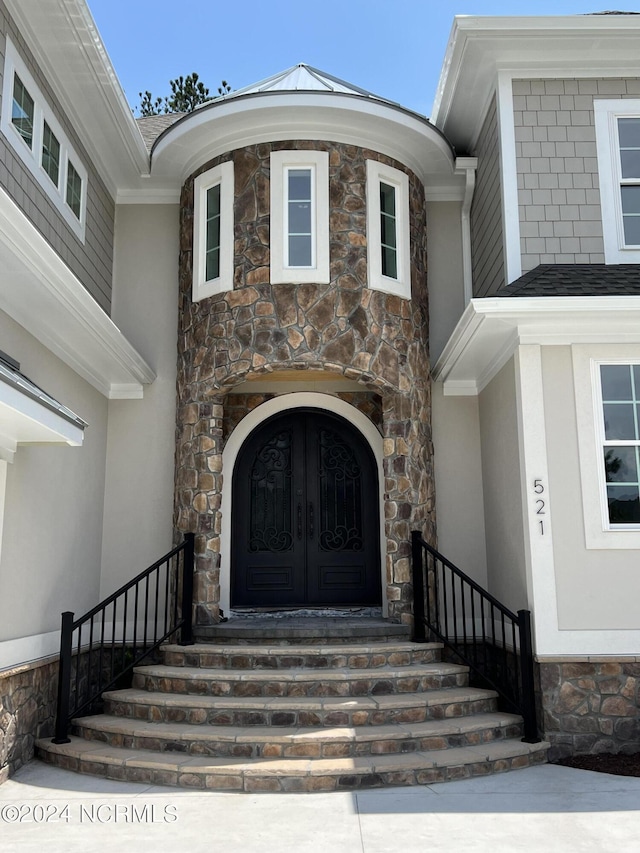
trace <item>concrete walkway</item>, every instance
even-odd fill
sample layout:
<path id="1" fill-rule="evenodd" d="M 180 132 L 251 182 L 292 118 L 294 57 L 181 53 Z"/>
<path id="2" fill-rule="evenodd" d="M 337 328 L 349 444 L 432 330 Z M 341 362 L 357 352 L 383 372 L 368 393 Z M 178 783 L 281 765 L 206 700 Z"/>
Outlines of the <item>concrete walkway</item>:
<path id="1" fill-rule="evenodd" d="M 5 853 L 84 853 L 88 851 L 152 853 L 211 853 L 215 851 L 250 853 L 456 853 L 471 851 L 506 851 L 623 853 L 640 851 L 640 778 L 619 777 L 554 766 L 540 766 L 489 777 L 416 788 L 399 788 L 351 793 L 311 794 L 233 794 L 196 792 L 114 781 L 75 774 L 34 761 L 0 787 L 0 852 Z"/>

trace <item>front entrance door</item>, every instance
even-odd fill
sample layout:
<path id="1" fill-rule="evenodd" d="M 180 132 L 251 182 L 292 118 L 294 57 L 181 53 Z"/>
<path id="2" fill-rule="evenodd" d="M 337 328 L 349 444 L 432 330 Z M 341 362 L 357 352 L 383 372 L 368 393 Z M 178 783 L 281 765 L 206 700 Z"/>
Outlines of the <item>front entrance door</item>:
<path id="1" fill-rule="evenodd" d="M 381 601 L 379 542 L 379 499 L 377 469 L 371 449 L 360 433 L 343 418 L 318 410 L 297 409 L 271 417 L 247 438 L 238 455 L 233 476 L 231 607 L 379 605 Z"/>

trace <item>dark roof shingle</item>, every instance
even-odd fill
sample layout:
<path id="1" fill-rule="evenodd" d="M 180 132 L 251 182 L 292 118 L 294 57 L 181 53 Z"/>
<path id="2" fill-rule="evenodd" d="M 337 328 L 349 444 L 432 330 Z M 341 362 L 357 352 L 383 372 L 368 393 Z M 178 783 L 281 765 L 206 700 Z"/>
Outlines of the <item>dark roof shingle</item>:
<path id="1" fill-rule="evenodd" d="M 640 264 L 620 264 L 616 265 L 596 264 L 544 264 L 536 267 L 496 293 L 497 297 L 599 296 L 614 295 L 640 295 Z"/>

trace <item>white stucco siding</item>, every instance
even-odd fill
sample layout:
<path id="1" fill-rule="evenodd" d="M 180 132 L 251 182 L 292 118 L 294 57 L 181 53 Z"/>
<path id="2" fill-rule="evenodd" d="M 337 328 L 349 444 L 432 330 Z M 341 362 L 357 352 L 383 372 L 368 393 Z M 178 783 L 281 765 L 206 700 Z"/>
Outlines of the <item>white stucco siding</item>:
<path id="1" fill-rule="evenodd" d="M 640 554 L 636 548 L 604 547 L 587 547 L 584 506 L 599 504 L 599 496 L 591 494 L 597 485 L 595 470 L 600 463 L 599 447 L 584 434 L 590 429 L 597 414 L 594 407 L 590 372 L 574 375 L 574 359 L 576 355 L 569 346 L 543 347 L 542 356 L 550 490 L 553 502 L 554 558 L 557 593 L 558 625 L 560 631 L 620 631 L 640 629 Z M 640 348 L 633 346 L 580 346 L 580 355 L 587 359 L 640 359 Z M 584 398 L 590 399 L 591 424 L 580 416 L 580 428 L 576 412 Z M 602 527 L 600 512 L 586 518 L 587 524 Z M 625 535 L 613 532 L 608 535 L 613 540 Z M 626 652 L 638 651 L 638 646 Z M 607 533 L 601 541 L 606 544 Z M 584 452 L 580 453 L 581 442 Z"/>
<path id="2" fill-rule="evenodd" d="M 528 607 L 519 446 L 515 372 L 512 358 L 481 393 L 479 399 L 479 412 L 487 562 L 487 579 L 489 591 L 512 610 Z"/>
<path id="3" fill-rule="evenodd" d="M 15 322 L 0 312 L 0 338 L 3 350 L 18 361 L 24 374 L 88 422 L 82 446 L 19 444 L 13 463 L 7 465 L 2 544 L 0 555 L 0 668 L 55 652 L 61 612 L 69 609 L 79 615 L 98 601 L 99 587 L 107 423 L 107 400 Z"/>
<path id="4" fill-rule="evenodd" d="M 113 296 L 113 319 L 128 339 L 152 366 L 157 375 L 156 381 L 145 388 L 143 400 L 112 400 L 109 404 L 109 417 L 102 567 L 101 595 L 109 594 L 169 550 L 172 544 L 173 487 L 174 482 L 178 285 L 178 251 L 179 221 L 177 205 L 124 205 L 118 207 L 116 222 L 116 252 Z"/>
<path id="5" fill-rule="evenodd" d="M 432 363 L 436 362 L 442 351 L 465 307 L 464 298 L 462 247 L 461 206 L 460 202 L 428 202 L 426 207 L 427 211 L 427 241 L 429 308 L 430 321 L 429 338 L 429 347 Z"/>
<path id="6" fill-rule="evenodd" d="M 479 412 L 478 397 L 472 396 L 457 397 L 443 396 L 442 383 L 435 383 L 432 394 L 432 416 L 438 549 L 441 553 L 480 584 L 486 587 L 487 577 Z"/>

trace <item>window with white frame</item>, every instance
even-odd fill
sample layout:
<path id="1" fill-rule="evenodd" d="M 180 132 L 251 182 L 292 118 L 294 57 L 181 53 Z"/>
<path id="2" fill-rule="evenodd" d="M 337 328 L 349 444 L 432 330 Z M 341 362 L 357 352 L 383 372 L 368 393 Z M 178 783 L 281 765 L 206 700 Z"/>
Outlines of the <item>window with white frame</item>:
<path id="1" fill-rule="evenodd" d="M 369 287 L 395 294 L 407 299 L 411 297 L 409 217 L 409 190 L 408 177 L 405 173 L 374 160 L 367 160 L 367 220 L 368 276 Z"/>
<path id="2" fill-rule="evenodd" d="M 640 263 L 640 100 L 615 99 L 611 100 L 594 100 L 594 106 L 605 254 L 606 263 Z"/>
<path id="3" fill-rule="evenodd" d="M 193 302 L 233 289 L 234 217 L 234 162 L 225 162 L 197 176 L 194 182 L 193 278 L 192 296 Z"/>
<path id="4" fill-rule="evenodd" d="M 600 364 L 602 459 L 605 486 L 608 524 L 610 528 L 621 526 L 640 527 L 640 364 Z"/>
<path id="5" fill-rule="evenodd" d="M 271 270 L 271 283 L 329 283 L 330 277 L 329 252 L 329 187 L 328 152 L 300 150 L 286 150 L 272 153 L 270 158 L 271 184 L 270 192 L 271 212 Z"/>
<path id="6" fill-rule="evenodd" d="M 44 96 L 9 38 L 7 38 L 5 55 L 0 128 L 14 150 L 53 203 L 71 229 L 83 243 L 85 238 L 87 171 L 46 101 Z"/>

